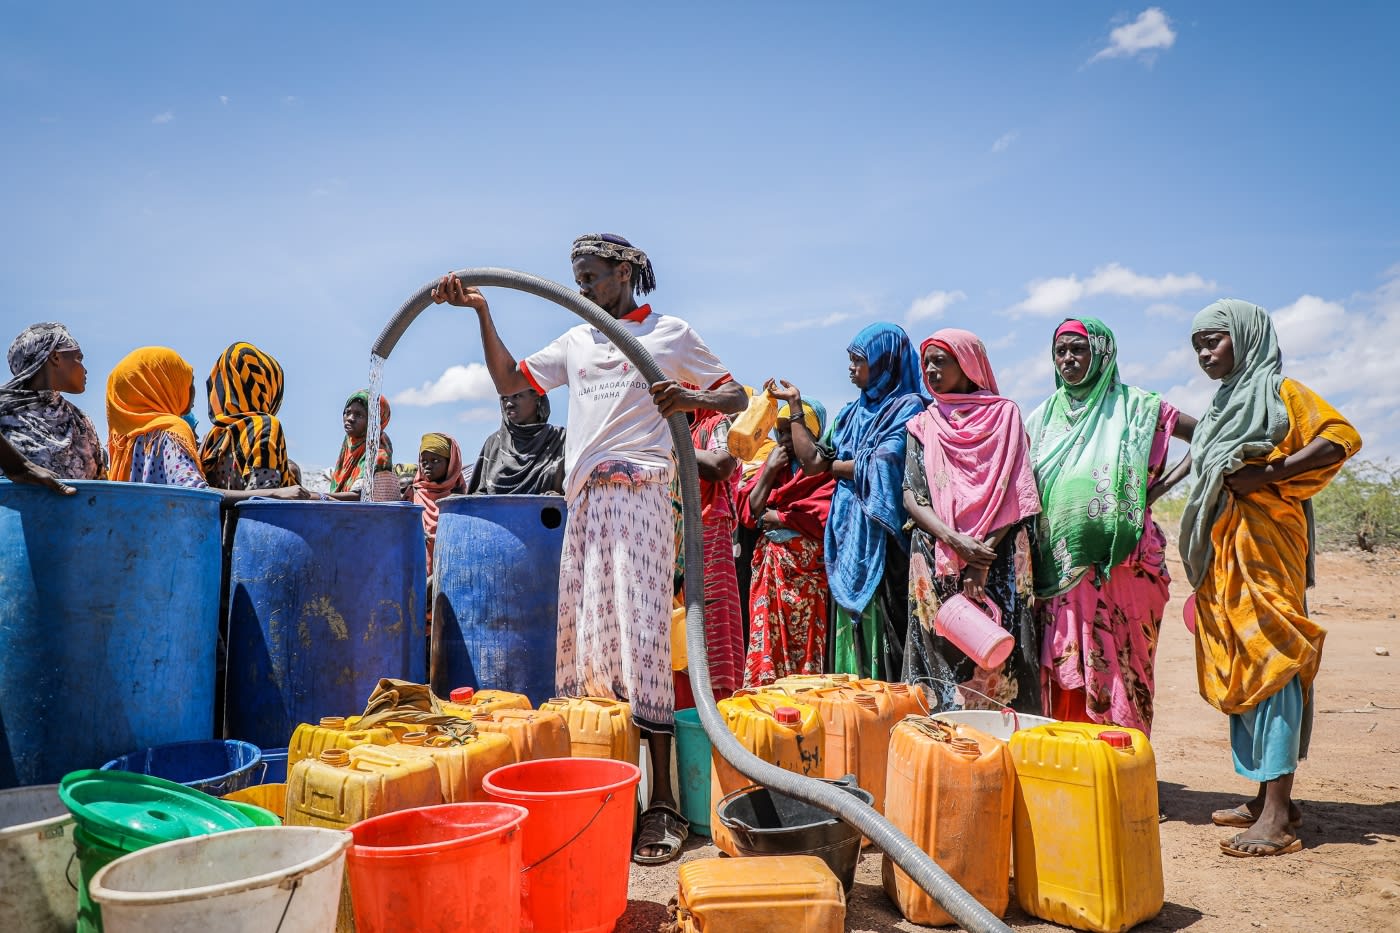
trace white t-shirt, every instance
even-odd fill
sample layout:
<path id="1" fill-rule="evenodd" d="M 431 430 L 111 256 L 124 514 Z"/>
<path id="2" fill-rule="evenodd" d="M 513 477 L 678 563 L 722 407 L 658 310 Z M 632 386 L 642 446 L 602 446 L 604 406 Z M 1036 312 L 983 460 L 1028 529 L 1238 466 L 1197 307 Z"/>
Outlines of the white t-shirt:
<path id="1" fill-rule="evenodd" d="M 573 501 L 597 465 L 607 460 L 624 460 L 644 466 L 670 469 L 674 447 L 666 424 L 650 395 L 647 380 L 605 334 L 590 325 L 581 324 L 566 332 L 550 344 L 520 362 L 520 371 L 536 390 L 541 393 L 568 384 L 569 404 L 565 449 L 566 499 Z M 646 304 L 619 321 L 650 352 L 666 377 L 710 390 L 732 379 L 728 371 L 690 325 L 679 318 L 652 312 Z"/>

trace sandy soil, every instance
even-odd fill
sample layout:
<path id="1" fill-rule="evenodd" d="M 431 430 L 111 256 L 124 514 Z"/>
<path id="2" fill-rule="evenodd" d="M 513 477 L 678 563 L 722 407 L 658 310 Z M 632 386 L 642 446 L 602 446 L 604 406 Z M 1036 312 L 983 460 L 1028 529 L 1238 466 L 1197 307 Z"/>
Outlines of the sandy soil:
<path id="1" fill-rule="evenodd" d="M 1304 812 L 1302 853 L 1277 858 L 1237 859 L 1221 855 L 1217 841 L 1231 832 L 1209 824 L 1210 811 L 1240 802 L 1257 788 L 1233 773 L 1225 718 L 1199 698 L 1195 684 L 1193 644 L 1180 619 L 1185 585 L 1174 584 L 1157 663 L 1157 710 L 1153 741 L 1166 820 L 1161 826 L 1167 904 L 1156 919 L 1135 929 L 1146 931 L 1400 931 L 1400 622 L 1400 555 L 1326 554 L 1319 560 L 1319 584 L 1312 594 L 1313 612 L 1329 631 L 1316 692 L 1318 710 L 1310 757 L 1300 766 L 1294 792 Z M 904 922 L 880 889 L 880 855 L 865 854 L 848 905 L 848 931 L 915 931 L 927 928 Z M 632 870 L 629 911 L 617 929 L 622 933 L 652 933 L 666 917 L 665 903 L 676 893 L 675 863 Z M 1014 905 L 1006 919 L 1017 930 L 1047 931 L 1063 929 L 1028 917 Z M 705 840 L 690 840 L 682 860 L 717 856 L 717 850 Z M 1172 573 L 1181 580 L 1179 563 Z"/>

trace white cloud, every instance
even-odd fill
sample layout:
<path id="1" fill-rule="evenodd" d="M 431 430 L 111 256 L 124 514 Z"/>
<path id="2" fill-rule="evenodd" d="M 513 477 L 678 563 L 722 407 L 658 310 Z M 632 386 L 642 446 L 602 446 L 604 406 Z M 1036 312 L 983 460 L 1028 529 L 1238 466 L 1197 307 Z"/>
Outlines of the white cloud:
<path id="1" fill-rule="evenodd" d="M 219 95 L 218 99 L 221 105 L 227 105 L 231 99 L 227 95 Z"/>
<path id="2" fill-rule="evenodd" d="M 1159 7 L 1151 7 L 1144 11 L 1132 22 L 1116 28 L 1110 32 L 1109 44 L 1090 59 L 1090 63 L 1106 58 L 1130 57 L 1139 56 L 1150 62 L 1156 51 L 1170 48 L 1174 44 L 1177 34 L 1171 27 L 1171 21 Z"/>
<path id="3" fill-rule="evenodd" d="M 1138 274 L 1116 262 L 1096 268 L 1090 276 L 1081 280 L 1075 275 L 1034 280 L 1026 285 L 1027 297 L 1011 310 L 1031 314 L 1054 314 L 1066 312 L 1081 298 L 1102 295 L 1152 299 L 1217 289 L 1216 283 L 1195 273 L 1182 275 L 1170 274 L 1155 277 Z"/>
<path id="4" fill-rule="evenodd" d="M 1015 130 L 1004 134 L 995 140 L 991 148 L 992 153 L 1000 153 L 1005 151 L 1017 139 L 1019 134 Z"/>
<path id="5" fill-rule="evenodd" d="M 175 118 L 175 114 L 171 111 L 167 110 L 159 113 L 152 117 L 151 122 L 158 125 L 171 123 Z"/>
<path id="6" fill-rule="evenodd" d="M 1345 318 L 1346 310 L 1341 304 L 1324 300 L 1317 296 L 1305 294 L 1292 304 L 1271 312 L 1280 343 L 1285 353 L 1302 351 L 1306 353 L 1308 349 L 1324 342 L 1333 333 L 1337 323 Z"/>
<path id="7" fill-rule="evenodd" d="M 467 365 L 452 365 L 435 381 L 425 382 L 421 387 L 407 389 L 392 397 L 392 402 L 397 405 L 418 406 L 430 406 L 449 402 L 478 401 L 497 398 L 498 395 L 485 364 L 473 362 Z"/>
<path id="8" fill-rule="evenodd" d="M 853 312 L 833 312 L 822 316 L 810 317 L 783 322 L 777 325 L 776 331 L 780 333 L 789 333 L 803 330 L 827 328 L 856 318 L 861 316 Z"/>
<path id="9" fill-rule="evenodd" d="M 300 103 L 300 98 L 294 95 L 287 95 L 282 98 L 283 104 L 290 106 L 294 106 Z"/>
<path id="10" fill-rule="evenodd" d="M 966 298 L 965 293 L 959 290 L 949 291 L 936 290 L 914 300 L 911 304 L 906 315 L 907 321 L 911 324 L 922 320 L 933 319 L 941 317 L 949 306 Z"/>

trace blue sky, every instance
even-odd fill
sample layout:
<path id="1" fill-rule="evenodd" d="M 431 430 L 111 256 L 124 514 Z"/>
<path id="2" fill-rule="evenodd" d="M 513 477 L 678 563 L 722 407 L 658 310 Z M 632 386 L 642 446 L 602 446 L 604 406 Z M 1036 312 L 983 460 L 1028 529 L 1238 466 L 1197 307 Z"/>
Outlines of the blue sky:
<path id="1" fill-rule="evenodd" d="M 1030 407 L 1052 390 L 1047 342 L 1065 313 L 1097 314 L 1118 331 L 1125 375 L 1194 413 L 1211 394 L 1188 352 L 1189 315 L 1217 296 L 1247 297 L 1275 312 L 1290 373 L 1320 390 L 1359 424 L 1372 456 L 1399 453 L 1400 345 L 1400 63 L 1392 53 L 1400 7 L 1390 4 L 861 4 L 36 4 L 0 4 L 0 344 L 34 320 L 66 321 L 87 353 L 91 386 L 78 400 L 104 431 L 102 388 L 111 365 L 136 345 L 168 344 L 193 363 L 199 382 L 227 343 L 248 339 L 278 357 L 288 374 L 283 418 L 293 457 L 308 466 L 329 466 L 339 446 L 341 402 L 365 381 L 369 346 L 394 309 L 424 282 L 451 268 L 500 264 L 568 282 L 568 243 L 581 232 L 619 232 L 650 253 L 658 273 L 655 307 L 688 318 L 743 382 L 783 375 L 833 408 L 851 397 L 843 349 L 860 326 L 880 318 L 905 324 L 917 340 L 940 326 L 966 326 L 985 337 L 1003 389 Z M 398 460 L 412 460 L 423 431 L 453 433 L 470 457 L 499 420 L 471 313 L 434 308 L 407 333 L 385 369 Z M 537 298 L 489 292 L 505 342 L 523 356 L 575 321 Z"/>

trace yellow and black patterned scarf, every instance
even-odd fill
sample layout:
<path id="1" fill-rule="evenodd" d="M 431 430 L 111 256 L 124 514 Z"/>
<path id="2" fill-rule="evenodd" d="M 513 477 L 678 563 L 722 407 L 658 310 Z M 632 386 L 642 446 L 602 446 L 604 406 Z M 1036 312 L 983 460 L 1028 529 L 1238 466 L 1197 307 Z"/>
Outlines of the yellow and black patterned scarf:
<path id="1" fill-rule="evenodd" d="M 226 456 L 232 455 L 235 472 L 247 476 L 257 467 L 281 472 L 283 486 L 293 485 L 282 427 L 276 416 L 283 400 L 283 371 L 275 359 L 245 341 L 230 345 L 220 356 L 207 379 L 209 412 L 212 425 L 201 446 L 201 461 L 207 475 L 212 476 L 216 465 Z"/>

